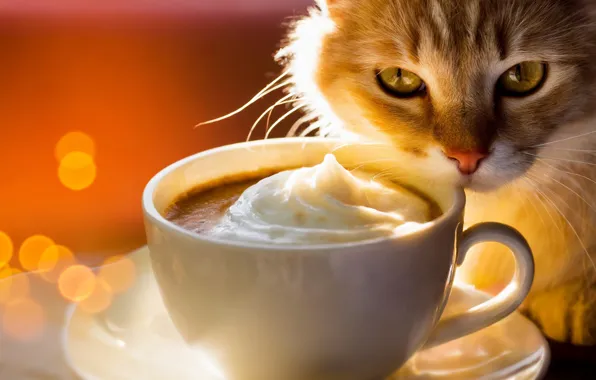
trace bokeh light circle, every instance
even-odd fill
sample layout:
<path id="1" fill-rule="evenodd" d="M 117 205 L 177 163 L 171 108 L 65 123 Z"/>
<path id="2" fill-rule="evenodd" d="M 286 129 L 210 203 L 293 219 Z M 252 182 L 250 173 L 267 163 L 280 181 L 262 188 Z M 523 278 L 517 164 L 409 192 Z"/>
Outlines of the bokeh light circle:
<path id="1" fill-rule="evenodd" d="M 105 260 L 102 267 L 99 270 L 98 277 L 100 278 L 108 284 L 112 292 L 116 294 L 124 292 L 131 287 L 135 280 L 136 273 L 135 264 L 128 258 L 120 256 L 114 256 Z"/>
<path id="2" fill-rule="evenodd" d="M 54 245 L 53 240 L 43 235 L 34 235 L 25 240 L 22 244 L 19 251 L 19 260 L 22 267 L 28 271 L 36 271 L 38 268 L 39 262 L 43 254 L 49 247 Z"/>
<path id="3" fill-rule="evenodd" d="M 93 314 L 101 312 L 107 309 L 111 304 L 113 297 L 110 286 L 102 279 L 98 277 L 96 279 L 95 286 L 91 294 L 85 299 L 78 304 L 82 310 L 90 314 Z"/>
<path id="4" fill-rule="evenodd" d="M 58 162 L 62 161 L 69 153 L 77 151 L 85 153 L 91 157 L 95 157 L 95 143 L 91 137 L 83 132 L 79 131 L 74 131 L 68 133 L 61 137 L 61 138 L 56 145 L 55 150 L 55 156 Z"/>
<path id="5" fill-rule="evenodd" d="M 13 300 L 28 297 L 30 289 L 29 278 L 25 275 L 19 269 L 7 267 L 4 267 L 0 272 L 0 304 L 7 304 Z"/>
<path id="6" fill-rule="evenodd" d="M 2 325 L 4 333 L 13 338 L 22 341 L 29 341 L 33 340 L 41 335 L 45 328 L 45 313 L 42 307 L 33 300 L 27 298 L 23 298 L 9 302 L 6 306 L 3 314 Z"/>
<path id="7" fill-rule="evenodd" d="M 13 243 L 10 237 L 4 232 L 0 231 L 0 268 L 1 268 L 8 264 L 13 256 L 13 252 L 14 248 Z"/>
<path id="8" fill-rule="evenodd" d="M 53 283 L 57 282 L 62 272 L 72 265 L 76 264 L 75 258 L 72 252 L 67 247 L 60 245 L 52 245 L 46 249 L 39 260 L 38 269 L 42 278 L 49 282 Z"/>
<path id="9" fill-rule="evenodd" d="M 72 190 L 77 191 L 85 189 L 92 185 L 95 180 L 97 171 L 95 163 L 92 156 L 87 153 L 76 151 L 67 154 L 60 162 L 58 170 L 58 176 L 61 183 L 66 187 Z"/>
<path id="10" fill-rule="evenodd" d="M 60 274 L 58 281 L 58 287 L 61 294 L 67 300 L 74 302 L 80 302 L 88 298 L 93 292 L 96 285 L 96 281 L 95 274 L 87 267 L 83 265 L 75 265 L 69 267 Z"/>

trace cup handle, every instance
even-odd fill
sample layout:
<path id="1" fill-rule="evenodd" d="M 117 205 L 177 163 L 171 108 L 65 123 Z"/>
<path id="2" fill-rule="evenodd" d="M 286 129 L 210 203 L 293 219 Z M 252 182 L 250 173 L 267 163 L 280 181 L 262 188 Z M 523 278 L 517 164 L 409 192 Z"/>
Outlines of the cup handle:
<path id="1" fill-rule="evenodd" d="M 430 348 L 467 335 L 487 327 L 506 317 L 517 309 L 529 293 L 534 278 L 534 261 L 530 247 L 524 237 L 516 230 L 509 226 L 499 223 L 488 222 L 475 225 L 463 232 L 458 248 L 458 265 L 462 264 L 466 254 L 472 246 L 484 242 L 496 242 L 507 246 L 513 254 L 516 264 L 515 272 L 512 280 L 499 294 L 489 300 L 462 313 L 439 321 L 423 348 Z"/>

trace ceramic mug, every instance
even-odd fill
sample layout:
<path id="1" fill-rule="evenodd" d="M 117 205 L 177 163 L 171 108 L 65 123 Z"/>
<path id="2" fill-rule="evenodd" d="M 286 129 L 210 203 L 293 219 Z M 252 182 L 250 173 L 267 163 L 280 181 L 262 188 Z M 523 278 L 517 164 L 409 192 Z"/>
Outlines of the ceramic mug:
<path id="1" fill-rule="evenodd" d="M 164 169 L 149 182 L 143 194 L 143 206 L 152 266 L 165 305 L 175 326 L 187 342 L 209 353 L 214 368 L 225 380 L 378 380 L 390 375 L 418 350 L 461 337 L 493 324 L 513 312 L 527 296 L 533 279 L 534 265 L 530 248 L 524 238 L 511 227 L 494 223 L 480 224 L 462 231 L 465 197 L 463 190 L 449 186 L 441 186 L 414 176 L 405 182 L 433 198 L 444 213 L 418 230 L 403 235 L 339 244 L 279 246 L 268 243 L 241 243 L 222 240 L 188 231 L 164 219 L 163 212 L 177 197 L 199 185 L 221 178 L 255 171 L 310 166 L 320 163 L 326 154 L 338 148 L 342 141 L 318 138 L 293 138 L 249 142 L 212 149 L 184 159 Z M 516 271 L 511 283 L 497 296 L 465 313 L 440 320 L 451 289 L 456 267 L 463 262 L 466 251 L 475 244 L 489 241 L 506 245 L 515 257 Z M 349 166 L 362 159 L 354 145 L 349 154 L 336 155 L 340 163 Z"/>

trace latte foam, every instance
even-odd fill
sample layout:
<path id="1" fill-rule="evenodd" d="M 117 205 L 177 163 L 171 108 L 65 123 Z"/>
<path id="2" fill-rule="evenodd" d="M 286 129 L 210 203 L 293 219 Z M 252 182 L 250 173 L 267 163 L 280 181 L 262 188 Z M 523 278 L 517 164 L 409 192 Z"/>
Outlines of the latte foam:
<path id="1" fill-rule="evenodd" d="M 245 190 L 237 201 L 228 209 L 223 217 L 209 232 L 213 236 L 229 240 L 284 244 L 319 244 L 358 241 L 397 234 L 401 231 L 414 229 L 431 219 L 430 205 L 421 197 L 393 183 L 384 183 L 372 180 L 362 173 L 354 174 L 340 165 L 332 154 L 328 154 L 322 163 L 315 166 L 280 172 L 264 179 Z"/>

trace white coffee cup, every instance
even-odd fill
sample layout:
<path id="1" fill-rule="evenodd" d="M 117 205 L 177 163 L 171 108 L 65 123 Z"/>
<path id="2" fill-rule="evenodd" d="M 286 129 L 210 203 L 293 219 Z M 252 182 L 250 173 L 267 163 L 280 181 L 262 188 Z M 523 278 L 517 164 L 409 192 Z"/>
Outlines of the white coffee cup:
<path id="1" fill-rule="evenodd" d="M 445 213 L 419 230 L 404 235 L 342 244 L 279 246 L 267 244 L 230 242 L 190 232 L 165 219 L 161 214 L 177 197 L 199 185 L 224 177 L 255 171 L 310 166 L 320 163 L 326 154 L 342 145 L 341 141 L 317 138 L 260 140 L 209 150 L 184 159 L 164 169 L 151 180 L 144 191 L 143 203 L 148 241 L 153 269 L 166 307 L 177 329 L 188 343 L 208 352 L 223 380 L 381 380 L 391 374 L 419 349 L 436 345 L 471 333 L 495 323 L 514 311 L 527 295 L 532 283 L 534 267 L 531 251 L 523 237 L 511 227 L 494 223 L 480 224 L 462 232 L 465 195 L 461 189 L 444 186 L 414 176 L 404 181 L 433 198 Z M 466 251 L 475 244 L 486 241 L 499 242 L 510 248 L 516 260 L 516 272 L 510 284 L 496 297 L 464 313 L 439 321 L 451 289 L 456 267 L 463 262 Z M 352 146 L 349 154 L 335 154 L 341 164 L 352 165 L 361 160 L 357 146 Z"/>

